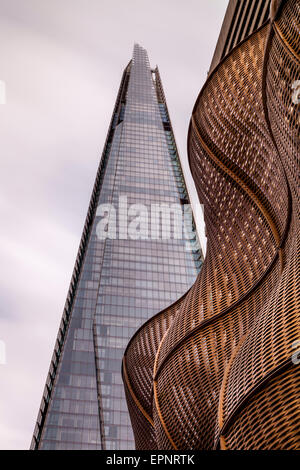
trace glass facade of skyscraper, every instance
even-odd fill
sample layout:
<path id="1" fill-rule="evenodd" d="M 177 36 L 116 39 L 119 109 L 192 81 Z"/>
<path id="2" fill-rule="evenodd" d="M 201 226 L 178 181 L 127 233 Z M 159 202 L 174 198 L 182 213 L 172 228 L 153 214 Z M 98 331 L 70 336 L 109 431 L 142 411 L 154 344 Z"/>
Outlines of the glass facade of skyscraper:
<path id="1" fill-rule="evenodd" d="M 135 44 L 133 58 L 124 72 L 107 139 L 98 172 L 83 236 L 74 271 L 63 319 L 49 373 L 31 447 L 37 449 L 134 449 L 134 442 L 121 377 L 121 364 L 123 355 L 129 339 L 146 320 L 176 300 L 193 284 L 202 264 L 202 251 L 195 246 L 193 250 L 185 238 L 169 238 L 168 225 L 162 223 L 159 230 L 153 220 L 153 209 L 162 204 L 171 207 L 175 204 L 183 208 L 189 200 L 178 155 L 158 70 L 151 70 L 146 51 Z M 99 236 L 99 222 L 108 214 L 107 238 Z"/>

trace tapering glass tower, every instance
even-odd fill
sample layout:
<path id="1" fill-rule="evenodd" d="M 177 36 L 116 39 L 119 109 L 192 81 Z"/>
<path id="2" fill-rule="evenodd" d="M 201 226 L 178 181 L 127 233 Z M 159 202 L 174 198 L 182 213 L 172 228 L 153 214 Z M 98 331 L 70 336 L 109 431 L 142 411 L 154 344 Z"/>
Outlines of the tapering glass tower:
<path id="1" fill-rule="evenodd" d="M 184 238 L 168 237 L 164 227 L 158 233 L 145 212 L 136 217 L 142 206 L 148 208 L 149 218 L 152 209 L 158 205 L 185 207 L 189 201 L 158 70 L 151 70 L 146 52 L 140 45 L 135 45 L 132 59 L 124 71 L 107 138 L 97 174 L 60 328 L 31 445 L 31 449 L 134 449 L 134 441 L 122 384 L 121 371 L 122 356 L 129 339 L 144 321 L 176 300 L 192 285 L 202 264 L 201 250 L 196 245 L 192 247 Z M 101 222 L 109 212 L 106 237 L 100 235 Z M 138 234 L 138 225 L 150 228 Z M 111 223 L 117 222 L 116 231 Z M 136 230 L 132 233 L 132 224 Z"/>

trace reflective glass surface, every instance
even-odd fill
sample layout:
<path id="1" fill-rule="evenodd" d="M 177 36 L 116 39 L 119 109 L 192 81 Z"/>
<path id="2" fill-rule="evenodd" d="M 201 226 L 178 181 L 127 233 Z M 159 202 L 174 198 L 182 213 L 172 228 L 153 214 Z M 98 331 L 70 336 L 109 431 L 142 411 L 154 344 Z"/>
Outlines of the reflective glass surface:
<path id="1" fill-rule="evenodd" d="M 135 44 L 133 58 L 127 69 L 127 77 L 118 98 L 103 158 L 107 159 L 103 174 L 97 204 L 110 203 L 116 208 L 118 223 L 115 239 L 99 239 L 97 228 L 101 216 L 96 213 L 94 217 L 72 307 L 68 328 L 49 400 L 47 412 L 38 429 L 42 428 L 36 445 L 41 449 L 134 449 L 134 442 L 121 377 L 121 362 L 127 343 L 137 329 L 144 321 L 176 300 L 192 285 L 201 266 L 202 259 L 201 252 L 187 250 L 185 239 L 164 239 L 163 229 L 157 239 L 149 238 L 130 239 L 126 234 L 125 215 L 132 204 L 144 204 L 150 210 L 151 204 L 168 204 L 189 202 L 158 73 L 151 70 L 146 51 Z M 120 206 L 120 197 L 126 197 L 127 207 Z"/>

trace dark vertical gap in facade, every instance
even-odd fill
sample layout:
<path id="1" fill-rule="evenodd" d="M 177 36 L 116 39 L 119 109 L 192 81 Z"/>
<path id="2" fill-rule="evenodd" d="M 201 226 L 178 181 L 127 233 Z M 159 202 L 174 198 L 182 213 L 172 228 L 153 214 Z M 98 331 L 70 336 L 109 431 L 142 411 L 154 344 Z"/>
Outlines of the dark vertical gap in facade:
<path id="1" fill-rule="evenodd" d="M 264 22 L 268 20 L 269 16 L 270 6 L 270 0 L 267 0 L 267 1 L 263 3 L 262 8 L 260 12 L 260 17 L 257 21 L 254 29 L 256 29 L 260 27 Z"/>
<path id="2" fill-rule="evenodd" d="M 250 1 L 248 1 L 247 4 L 246 8 L 244 10 L 243 16 L 240 22 L 239 28 L 237 34 L 235 44 L 236 45 L 244 38 L 248 35 L 247 32 L 247 27 L 246 27 L 250 14 L 251 7 L 254 8 L 254 4 L 252 0 Z"/>
<path id="3" fill-rule="evenodd" d="M 93 330 L 94 355 L 95 359 L 96 378 L 97 392 L 98 408 L 99 422 L 100 434 L 101 446 L 102 450 L 106 450 L 105 435 L 102 400 L 101 385 L 101 377 L 100 370 L 98 366 L 99 362 L 98 351 L 98 345 L 96 327 L 95 320 L 94 318 L 92 326 Z"/>
<path id="4" fill-rule="evenodd" d="M 238 3 L 232 19 L 232 25 L 230 35 L 228 35 L 224 46 L 224 50 L 221 59 L 231 50 L 234 45 L 235 42 L 236 30 L 238 26 L 238 22 L 243 10 L 243 4 L 244 0 L 242 0 L 238 2 Z"/>
<path id="5" fill-rule="evenodd" d="M 246 23 L 244 27 L 244 35 L 243 37 L 247 37 L 251 32 L 251 27 L 255 13 L 255 9 L 256 5 L 254 1 L 251 1 L 250 4 L 250 8 L 246 19 Z M 242 39 L 242 37 L 241 35 L 240 42 Z"/>
<path id="6" fill-rule="evenodd" d="M 245 32 L 244 28 L 247 20 L 249 10 L 251 6 L 252 1 L 250 0 L 244 0 L 244 3 L 242 12 L 238 25 L 236 29 L 234 41 L 232 47 L 236 46 L 240 41 L 242 37 L 244 37 Z"/>
<path id="7" fill-rule="evenodd" d="M 237 4 L 233 14 L 228 34 L 224 43 L 223 51 L 220 60 L 231 51 L 230 50 L 238 44 L 255 30 L 259 28 L 269 17 L 270 0 L 240 0 Z"/>

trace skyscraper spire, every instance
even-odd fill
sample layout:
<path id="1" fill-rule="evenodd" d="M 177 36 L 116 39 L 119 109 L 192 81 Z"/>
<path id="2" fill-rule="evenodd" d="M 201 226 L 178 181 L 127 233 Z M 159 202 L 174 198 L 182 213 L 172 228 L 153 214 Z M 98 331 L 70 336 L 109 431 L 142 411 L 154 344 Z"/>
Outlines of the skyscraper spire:
<path id="1" fill-rule="evenodd" d="M 151 71 L 147 51 L 135 43 L 132 59 L 124 71 L 94 187 L 63 316 L 31 445 L 31 449 L 129 449 L 135 447 L 121 377 L 122 356 L 129 339 L 145 320 L 180 297 L 191 286 L 202 263 L 201 249 L 189 245 L 195 234 L 189 240 L 168 236 L 170 225 L 159 227 L 153 214 L 159 205 L 162 209 L 178 207 L 180 213 L 188 205 L 189 201 L 158 70 Z"/>

